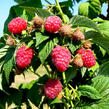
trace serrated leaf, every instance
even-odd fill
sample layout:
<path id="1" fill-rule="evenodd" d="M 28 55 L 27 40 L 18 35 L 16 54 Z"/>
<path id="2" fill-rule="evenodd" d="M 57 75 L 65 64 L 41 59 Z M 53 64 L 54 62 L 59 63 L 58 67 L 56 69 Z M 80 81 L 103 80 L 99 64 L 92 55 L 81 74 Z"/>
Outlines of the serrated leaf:
<path id="1" fill-rule="evenodd" d="M 25 84 L 23 84 L 19 87 L 22 89 L 27 89 L 28 91 L 27 92 L 27 96 L 30 101 L 36 106 L 39 106 L 43 95 L 40 93 L 40 89 L 44 83 L 48 80 L 48 76 L 46 75 L 43 76 L 36 80 L 30 81 L 32 82 Z"/>
<path id="2" fill-rule="evenodd" d="M 69 66 L 65 72 L 66 78 L 67 83 L 75 77 L 77 73 L 77 71 L 75 67 L 70 66 L 70 68 Z"/>
<path id="3" fill-rule="evenodd" d="M 68 43 L 68 46 L 72 54 L 74 54 L 74 53 L 79 47 L 79 45 L 71 43 Z"/>
<path id="4" fill-rule="evenodd" d="M 98 24 L 98 27 L 102 33 L 103 33 L 105 37 L 109 37 L 109 21 L 105 21 L 105 22 Z"/>
<path id="5" fill-rule="evenodd" d="M 9 76 L 11 71 L 14 64 L 14 55 L 15 49 L 13 48 L 9 48 L 9 49 L 6 55 L 4 62 L 4 66 L 3 67 L 5 72 L 5 76 L 8 83 L 9 81 Z"/>
<path id="6" fill-rule="evenodd" d="M 40 103 L 42 98 L 42 94 L 40 94 L 40 88 L 41 86 L 37 84 L 34 84 L 31 88 L 31 90 L 30 88 L 27 94 L 28 99 L 36 106 L 39 106 Z"/>
<path id="7" fill-rule="evenodd" d="M 40 45 L 38 49 L 39 55 L 40 60 L 42 64 L 44 63 L 48 56 L 49 56 L 55 45 L 58 41 L 57 38 L 53 38 L 55 39 L 44 42 L 41 44 Z"/>
<path id="8" fill-rule="evenodd" d="M 27 49 L 33 45 L 35 43 L 33 42 L 35 41 L 31 40 L 26 47 L 26 49 Z"/>
<path id="9" fill-rule="evenodd" d="M 36 0 L 26 0 L 25 2 L 20 4 L 20 6 L 27 6 L 31 7 L 42 8 L 42 5 L 41 0 L 37 0 L 37 3 Z"/>
<path id="10" fill-rule="evenodd" d="M 99 45 L 106 50 L 109 55 L 109 38 L 103 37 L 103 35 L 98 32 L 93 31 L 89 31 L 85 33 L 86 39 L 91 39 L 91 40 Z M 95 36 L 96 36 L 96 37 L 95 38 Z"/>
<path id="11" fill-rule="evenodd" d="M 95 30 L 99 31 L 99 30 L 95 22 L 94 22 L 90 19 L 88 17 L 77 15 L 76 15 L 70 19 L 70 24 L 74 27 L 78 27 L 78 26 L 82 27 L 86 27 L 95 29 Z"/>
<path id="12" fill-rule="evenodd" d="M 94 87 L 86 85 L 81 85 L 83 86 L 79 86 L 78 91 L 80 92 L 81 96 L 85 96 L 91 99 L 96 99 L 94 100 L 98 99 L 101 99 L 102 98 L 100 94 Z"/>
<path id="13" fill-rule="evenodd" d="M 50 36 L 43 35 L 42 33 L 38 32 L 35 33 L 36 39 L 36 46 L 40 45 L 42 42 L 50 38 L 48 37 Z"/>
<path id="14" fill-rule="evenodd" d="M 8 91 L 9 95 L 8 99 L 9 97 L 9 102 L 14 103 L 15 103 L 15 104 L 20 106 L 21 104 L 22 97 L 22 93 L 17 89 L 13 88 L 9 88 Z"/>
<path id="15" fill-rule="evenodd" d="M 79 14 L 85 16 L 89 17 L 90 18 L 94 18 L 98 16 L 98 14 L 102 13 L 101 12 L 101 10 L 100 1 L 98 0 L 91 0 L 93 1 L 88 1 L 84 3 L 80 4 L 79 9 Z"/>
<path id="16" fill-rule="evenodd" d="M 35 14 L 36 14 L 41 17 L 45 18 L 49 16 L 53 15 L 53 14 L 44 9 L 38 8 L 29 7 L 21 6 L 21 7 L 27 11 L 31 16 L 35 16 Z"/>
<path id="17" fill-rule="evenodd" d="M 79 107 L 79 103 L 78 106 L 73 109 L 108 109 L 109 107 L 109 77 L 102 76 L 98 76 L 92 79 L 92 82 L 91 86 L 95 88 L 100 94 L 102 97 L 102 99 L 95 101 L 89 102 L 85 101 L 87 102 L 82 102 L 82 103 Z"/>
<path id="18" fill-rule="evenodd" d="M 62 101 L 57 98 L 56 98 L 49 104 L 52 105 L 50 104 L 62 103 Z"/>
<path id="19" fill-rule="evenodd" d="M 96 74 L 99 75 L 109 76 L 109 61 L 107 62 L 106 62 L 100 66 L 97 70 Z"/>
<path id="20" fill-rule="evenodd" d="M 2 83 L 2 74 L 0 74 L 0 90 L 3 90 Z"/>
<path id="21" fill-rule="evenodd" d="M 81 74 L 83 78 L 85 74 L 87 69 L 86 67 L 82 67 L 81 70 Z"/>

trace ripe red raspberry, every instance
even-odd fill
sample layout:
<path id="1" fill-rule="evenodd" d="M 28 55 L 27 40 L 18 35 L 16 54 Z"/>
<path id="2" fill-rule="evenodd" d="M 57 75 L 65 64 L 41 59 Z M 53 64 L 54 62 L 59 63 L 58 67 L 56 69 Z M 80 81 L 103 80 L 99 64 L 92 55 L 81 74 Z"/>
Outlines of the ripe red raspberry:
<path id="1" fill-rule="evenodd" d="M 50 16 L 46 19 L 44 27 L 46 31 L 50 32 L 51 33 L 55 33 L 60 29 L 62 20 L 61 21 L 60 17 L 56 16 Z"/>
<path id="2" fill-rule="evenodd" d="M 15 34 L 19 34 L 20 33 L 27 28 L 27 22 L 23 19 L 19 17 L 16 18 L 15 18 L 8 24 L 8 28 L 11 33 Z"/>
<path id="3" fill-rule="evenodd" d="M 52 99 L 56 98 L 61 91 L 62 89 L 62 85 L 60 81 L 59 80 L 51 79 L 47 81 L 44 86 L 44 92 L 47 98 Z"/>
<path id="4" fill-rule="evenodd" d="M 95 57 L 92 51 L 90 50 L 86 50 L 86 53 L 82 56 L 83 64 L 85 67 L 89 68 L 95 65 L 96 63 Z"/>
<path id="5" fill-rule="evenodd" d="M 71 55 L 69 50 L 60 46 L 56 46 L 53 50 L 51 55 L 52 57 L 52 61 L 53 63 L 60 72 L 62 72 L 66 70 L 71 60 Z"/>
<path id="6" fill-rule="evenodd" d="M 85 55 L 86 50 L 83 48 L 79 48 L 81 49 L 77 50 L 77 54 L 83 55 L 84 53 Z"/>
<path id="7" fill-rule="evenodd" d="M 23 46 L 19 48 L 16 53 L 16 61 L 18 68 L 22 68 L 22 69 L 26 67 L 30 64 L 33 57 L 34 52 L 33 51 L 31 48 L 26 49 L 26 46 Z"/>

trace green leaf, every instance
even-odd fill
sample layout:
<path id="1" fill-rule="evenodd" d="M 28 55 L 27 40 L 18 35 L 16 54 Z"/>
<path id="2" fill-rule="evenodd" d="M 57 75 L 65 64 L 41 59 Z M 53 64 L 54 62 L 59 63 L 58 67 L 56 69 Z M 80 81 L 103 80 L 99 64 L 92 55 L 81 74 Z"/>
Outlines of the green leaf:
<path id="1" fill-rule="evenodd" d="M 99 45 L 106 50 L 109 55 L 109 38 L 103 37 L 103 35 L 98 32 L 93 31 L 89 31 L 85 33 L 86 39 L 90 39 L 94 42 Z"/>
<path id="2" fill-rule="evenodd" d="M 14 66 L 14 55 L 15 49 L 13 48 L 9 48 L 9 49 L 6 55 L 4 62 L 4 67 L 3 65 L 4 69 L 7 82 L 9 82 L 9 76 L 13 66 Z"/>
<path id="3" fill-rule="evenodd" d="M 40 45 L 42 42 L 50 38 L 48 37 L 50 36 L 43 35 L 42 33 L 38 32 L 35 33 L 36 37 L 36 46 Z"/>
<path id="4" fill-rule="evenodd" d="M 2 74 L 0 74 L 0 90 L 3 90 L 2 83 Z"/>
<path id="5" fill-rule="evenodd" d="M 96 22 L 102 23 L 106 21 L 100 18 L 94 18 L 93 21 Z"/>
<path id="6" fill-rule="evenodd" d="M 44 63 L 47 58 L 50 54 L 54 47 L 58 41 L 58 39 L 56 38 L 52 39 L 54 40 L 49 40 L 45 42 L 44 42 L 41 44 L 40 45 L 38 49 L 39 54 L 39 58 L 40 58 L 42 65 Z"/>
<path id="7" fill-rule="evenodd" d="M 34 0 L 26 0 L 26 2 L 20 4 L 20 6 L 27 6 L 31 7 L 42 8 L 42 5 L 41 0 L 36 0 L 38 1 Z"/>
<path id="8" fill-rule="evenodd" d="M 77 75 L 77 71 L 75 67 L 70 66 L 70 68 L 69 66 L 65 72 L 66 78 L 67 83 L 71 80 Z"/>
<path id="9" fill-rule="evenodd" d="M 108 109 L 109 107 L 109 77 L 106 77 L 102 75 L 100 76 L 98 76 L 92 79 L 92 83 L 91 86 L 95 88 L 100 94 L 102 97 L 100 100 L 94 101 L 91 102 L 87 101 L 81 103 L 79 107 L 79 103 L 78 106 L 73 109 Z"/>
<path id="10" fill-rule="evenodd" d="M 87 17 L 92 18 L 98 17 L 98 16 L 101 12 L 101 5 L 99 0 L 91 0 L 93 1 L 88 1 L 84 3 L 80 4 L 79 9 L 79 14 Z"/>
<path id="11" fill-rule="evenodd" d="M 91 99 L 101 99 L 102 98 L 100 94 L 94 87 L 86 85 L 81 85 L 83 86 L 79 86 L 78 91 L 80 92 L 81 96 L 85 96 Z"/>
<path id="12" fill-rule="evenodd" d="M 29 7 L 21 6 L 22 8 L 26 10 L 29 14 L 29 15 L 34 17 L 35 15 L 36 14 L 41 17 L 45 18 L 49 16 L 53 15 L 53 14 L 44 9 L 38 8 Z"/>
<path id="13" fill-rule="evenodd" d="M 81 70 L 81 74 L 83 78 L 85 74 L 87 69 L 86 67 L 82 67 Z"/>
<path id="14" fill-rule="evenodd" d="M 42 94 L 40 94 L 40 90 L 41 86 L 37 84 L 34 84 L 28 92 L 27 95 L 28 99 L 36 106 L 39 106 L 40 103 L 42 98 Z"/>
<path id="15" fill-rule="evenodd" d="M 90 19 L 88 17 L 77 15 L 76 15 L 70 19 L 70 25 L 71 23 L 73 27 L 78 27 L 78 26 L 82 27 L 86 27 L 95 29 L 95 30 L 99 31 L 99 30 L 95 22 L 94 22 Z"/>
<path id="16" fill-rule="evenodd" d="M 68 46 L 72 54 L 74 54 L 74 53 L 79 47 L 79 45 L 71 43 L 68 43 Z"/>
<path id="17" fill-rule="evenodd" d="M 96 74 L 99 75 L 109 76 L 109 61 L 107 62 L 106 62 L 100 66 L 97 70 Z"/>
<path id="18" fill-rule="evenodd" d="M 26 49 L 27 49 L 33 45 L 34 44 L 34 40 L 31 40 L 26 47 Z"/>
<path id="19" fill-rule="evenodd" d="M 40 92 L 40 89 L 44 83 L 48 80 L 48 76 L 46 75 L 43 76 L 36 80 L 30 81 L 32 82 L 25 84 L 23 84 L 19 87 L 22 89 L 27 89 L 27 96 L 30 101 L 36 106 L 39 106 L 42 99 L 42 95 L 43 96 Z"/>
<path id="20" fill-rule="evenodd" d="M 58 103 L 62 103 L 62 101 L 57 98 L 55 98 L 50 104 L 50 105 L 53 104 Z"/>
<path id="21" fill-rule="evenodd" d="M 9 102 L 15 103 L 17 105 L 21 105 L 21 104 L 22 100 L 21 102 L 22 98 L 22 93 L 17 89 L 13 88 L 9 88 L 8 90 L 9 96 Z"/>
<path id="22" fill-rule="evenodd" d="M 98 27 L 105 37 L 109 37 L 109 21 L 105 21 L 105 22 L 98 24 Z"/>

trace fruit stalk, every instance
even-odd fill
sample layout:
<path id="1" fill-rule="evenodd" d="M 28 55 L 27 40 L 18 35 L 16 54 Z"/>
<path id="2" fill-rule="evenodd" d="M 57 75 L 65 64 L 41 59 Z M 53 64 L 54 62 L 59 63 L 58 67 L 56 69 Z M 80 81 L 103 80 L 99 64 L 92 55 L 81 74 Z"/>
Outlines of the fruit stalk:
<path id="1" fill-rule="evenodd" d="M 66 22 L 63 11 L 62 10 L 58 1 L 59 0 L 55 0 L 56 4 L 57 7 L 60 12 L 61 15 L 64 22 L 65 24 Z"/>
<path id="2" fill-rule="evenodd" d="M 62 73 L 64 85 L 65 87 L 65 92 L 66 98 L 69 102 L 68 91 L 66 79 L 65 72 Z M 68 107 L 66 108 L 68 109 Z"/>

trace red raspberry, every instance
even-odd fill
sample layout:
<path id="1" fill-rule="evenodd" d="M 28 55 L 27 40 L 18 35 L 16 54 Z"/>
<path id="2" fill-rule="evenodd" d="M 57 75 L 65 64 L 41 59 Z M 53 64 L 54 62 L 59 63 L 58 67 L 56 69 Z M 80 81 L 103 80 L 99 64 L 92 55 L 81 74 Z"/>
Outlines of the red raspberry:
<path id="1" fill-rule="evenodd" d="M 90 50 L 86 50 L 86 53 L 82 56 L 83 64 L 84 66 L 89 68 L 95 65 L 96 63 L 95 57 L 92 51 Z"/>
<path id="2" fill-rule="evenodd" d="M 56 98 L 61 91 L 62 89 L 62 85 L 60 81 L 59 80 L 51 79 L 47 81 L 44 86 L 44 92 L 47 98 L 48 97 L 49 99 L 53 99 Z"/>
<path id="3" fill-rule="evenodd" d="M 26 49 L 26 46 L 23 46 L 19 48 L 16 53 L 16 62 L 18 67 L 23 69 L 24 68 L 28 66 L 30 64 L 33 57 L 34 52 L 33 51 L 31 48 Z"/>
<path id="4" fill-rule="evenodd" d="M 84 53 L 85 55 L 86 50 L 83 48 L 79 48 L 81 49 L 77 50 L 77 54 L 83 55 Z"/>
<path id="5" fill-rule="evenodd" d="M 18 18 L 14 18 L 8 25 L 8 28 L 11 33 L 16 34 L 20 33 L 27 28 L 27 22 L 23 19 L 19 17 L 16 17 Z"/>
<path id="6" fill-rule="evenodd" d="M 56 48 L 54 48 L 51 55 L 52 57 L 52 61 L 56 67 L 60 72 L 62 72 L 66 70 L 71 60 L 71 55 L 69 50 L 60 46 L 56 46 Z"/>
<path id="7" fill-rule="evenodd" d="M 45 23 L 44 28 L 45 26 L 45 30 L 51 33 L 55 33 L 60 29 L 62 20 L 61 21 L 60 17 L 56 16 L 50 16 L 46 19 Z"/>

